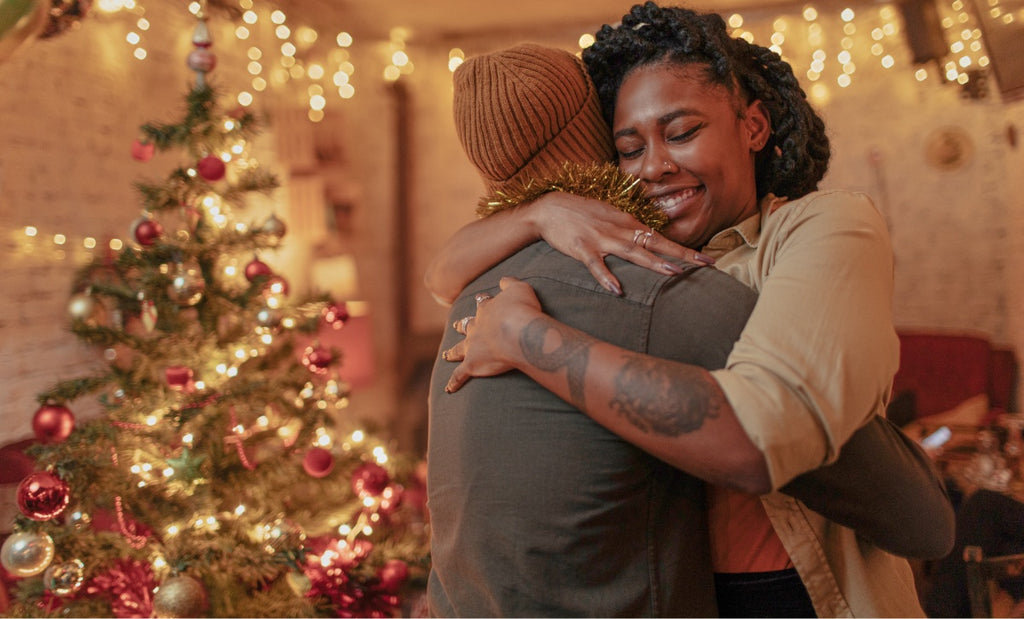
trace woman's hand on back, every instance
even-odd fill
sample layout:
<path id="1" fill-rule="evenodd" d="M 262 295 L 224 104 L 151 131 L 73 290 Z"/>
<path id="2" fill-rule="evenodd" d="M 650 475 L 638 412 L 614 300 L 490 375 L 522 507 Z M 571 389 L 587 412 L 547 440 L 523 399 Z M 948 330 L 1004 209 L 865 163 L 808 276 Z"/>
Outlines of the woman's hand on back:
<path id="1" fill-rule="evenodd" d="M 677 265 L 665 260 L 663 256 L 670 256 L 701 266 L 713 264 L 713 260 L 694 250 L 680 245 L 655 232 L 628 214 L 604 202 L 571 194 L 552 192 L 540 197 L 527 207 L 530 211 L 529 218 L 538 235 L 558 251 L 581 262 L 604 288 L 616 294 L 621 294 L 621 286 L 604 261 L 605 256 L 612 255 L 657 272 L 677 275 L 683 271 Z"/>

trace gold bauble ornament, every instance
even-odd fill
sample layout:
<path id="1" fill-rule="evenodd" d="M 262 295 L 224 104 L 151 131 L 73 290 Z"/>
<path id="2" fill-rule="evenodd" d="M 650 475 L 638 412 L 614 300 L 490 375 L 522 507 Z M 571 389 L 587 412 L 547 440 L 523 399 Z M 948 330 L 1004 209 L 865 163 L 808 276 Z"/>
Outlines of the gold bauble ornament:
<path id="1" fill-rule="evenodd" d="M 59 596 L 65 596 L 73 594 L 80 590 L 83 584 L 85 567 L 83 562 L 77 558 L 63 563 L 52 565 L 45 570 L 43 577 L 44 584 L 48 590 Z"/>
<path id="2" fill-rule="evenodd" d="M 207 609 L 207 595 L 204 585 L 199 580 L 186 575 L 180 574 L 168 578 L 160 585 L 153 597 L 153 608 L 156 617 L 167 618 L 196 617 L 203 617 Z"/>
<path id="3" fill-rule="evenodd" d="M 31 532 L 17 532 L 7 538 L 0 549 L 0 564 L 10 573 L 19 577 L 29 577 L 42 573 L 51 563 L 55 554 L 55 548 L 53 540 L 48 534 Z"/>
<path id="4" fill-rule="evenodd" d="M 75 320 L 86 321 L 93 317 L 96 307 L 95 299 L 87 292 L 82 292 L 73 294 L 69 302 L 68 310 L 71 317 Z"/>

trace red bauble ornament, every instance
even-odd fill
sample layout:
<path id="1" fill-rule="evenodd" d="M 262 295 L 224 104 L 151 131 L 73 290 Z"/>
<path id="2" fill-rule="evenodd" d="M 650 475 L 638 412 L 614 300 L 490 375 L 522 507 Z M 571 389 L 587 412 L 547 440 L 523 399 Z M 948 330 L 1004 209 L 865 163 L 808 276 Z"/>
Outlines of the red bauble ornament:
<path id="1" fill-rule="evenodd" d="M 403 561 L 399 559 L 390 559 L 379 569 L 378 574 L 381 588 L 390 593 L 396 593 L 409 577 L 409 569 L 407 564 Z"/>
<path id="2" fill-rule="evenodd" d="M 404 492 L 404 487 L 396 484 L 390 484 L 382 491 L 380 501 L 378 507 L 378 511 L 384 515 L 390 515 L 394 513 L 402 503 Z"/>
<path id="3" fill-rule="evenodd" d="M 329 450 L 317 447 L 314 447 L 305 454 L 303 461 L 303 467 L 306 473 L 315 478 L 322 478 L 326 476 L 333 470 L 335 462 L 334 457 Z"/>
<path id="4" fill-rule="evenodd" d="M 384 468 L 377 464 L 372 462 L 368 462 L 361 465 L 352 473 L 352 488 L 361 497 L 375 496 L 380 496 L 388 485 L 390 481 L 389 473 Z"/>
<path id="5" fill-rule="evenodd" d="M 334 359 L 334 357 L 330 350 L 318 344 L 309 346 L 305 349 L 302 358 L 302 362 L 309 370 L 315 374 L 324 374 Z"/>
<path id="6" fill-rule="evenodd" d="M 287 280 L 278 275 L 272 275 L 267 282 L 264 289 L 264 296 L 287 296 L 289 292 L 289 286 Z"/>
<path id="7" fill-rule="evenodd" d="M 70 495 L 68 485 L 58 477 L 48 472 L 39 471 L 30 474 L 23 479 L 17 488 L 17 499 L 19 507 L 24 515 L 34 520 L 41 521 L 49 520 L 61 514 L 70 502 Z"/>
<path id="8" fill-rule="evenodd" d="M 58 404 L 45 404 L 38 409 L 33 416 L 32 425 L 35 436 L 41 443 L 60 442 L 66 439 L 75 428 L 75 418 L 71 411 L 65 406 Z"/>
<path id="9" fill-rule="evenodd" d="M 133 228 L 133 233 L 138 243 L 144 246 L 152 245 L 163 233 L 163 229 L 160 223 L 154 220 L 147 218 L 143 218 L 137 222 Z"/>
<path id="10" fill-rule="evenodd" d="M 191 368 L 184 366 L 170 366 L 165 369 L 165 378 L 169 387 L 174 390 L 179 391 L 187 389 L 192 383 L 194 373 Z"/>
<path id="11" fill-rule="evenodd" d="M 246 279 L 251 282 L 261 276 L 268 276 L 272 274 L 271 268 L 265 263 L 254 257 L 253 260 L 246 265 L 244 272 Z"/>
<path id="12" fill-rule="evenodd" d="M 350 318 L 350 314 L 345 303 L 337 304 L 331 302 L 323 311 L 323 316 L 324 322 L 336 330 L 341 329 Z"/>
<path id="13" fill-rule="evenodd" d="M 207 181 L 217 181 L 223 178 L 226 172 L 226 166 L 223 160 L 214 155 L 209 155 L 204 157 L 197 163 L 196 168 L 200 176 Z"/>
<path id="14" fill-rule="evenodd" d="M 138 139 L 133 141 L 131 149 L 131 154 L 132 158 L 138 161 L 145 162 L 149 161 L 153 157 L 155 150 L 155 145 L 150 142 L 144 142 Z"/>

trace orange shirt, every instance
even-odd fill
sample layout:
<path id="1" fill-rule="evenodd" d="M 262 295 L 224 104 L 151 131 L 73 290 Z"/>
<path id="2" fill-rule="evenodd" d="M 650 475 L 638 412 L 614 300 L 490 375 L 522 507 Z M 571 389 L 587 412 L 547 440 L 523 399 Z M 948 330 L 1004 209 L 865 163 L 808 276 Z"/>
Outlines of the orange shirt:
<path id="1" fill-rule="evenodd" d="M 708 485 L 710 538 L 713 572 L 718 573 L 741 573 L 764 572 L 792 568 L 793 564 L 779 537 L 776 533 L 758 496 L 722 487 Z"/>

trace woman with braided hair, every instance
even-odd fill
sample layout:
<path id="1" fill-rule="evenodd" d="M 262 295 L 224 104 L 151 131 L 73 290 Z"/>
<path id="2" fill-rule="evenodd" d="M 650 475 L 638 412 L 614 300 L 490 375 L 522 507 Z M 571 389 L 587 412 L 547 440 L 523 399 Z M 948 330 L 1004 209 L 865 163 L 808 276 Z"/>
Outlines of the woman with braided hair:
<path id="1" fill-rule="evenodd" d="M 823 124 L 808 104 L 789 66 L 770 50 L 730 37 L 720 16 L 648 3 L 635 6 L 618 26 L 604 26 L 583 56 L 611 126 L 620 169 L 636 177 L 650 200 L 669 218 L 660 234 L 638 226 L 633 218 L 593 200 L 554 192 L 470 225 L 451 239 L 427 278 L 437 296 L 450 299 L 469 280 L 512 251 L 541 238 L 584 263 L 604 286 L 614 291 L 618 284 L 602 261 L 610 253 L 655 269 L 664 269 L 658 252 L 714 265 L 759 293 L 756 305 L 723 370 L 711 370 L 636 353 L 602 342 L 546 316 L 531 286 L 511 278 L 502 279 L 500 293 L 478 303 L 476 316 L 458 323 L 466 339 L 445 351 L 444 358 L 457 363 L 445 390 L 454 392 L 470 379 L 519 370 L 614 433 L 663 460 L 710 483 L 709 509 L 717 602 L 722 616 L 922 616 L 908 563 L 884 552 L 778 491 L 797 476 L 835 461 L 847 438 L 876 416 L 884 414 L 899 357 L 891 310 L 893 270 L 891 246 L 883 220 L 867 197 L 849 192 L 816 190 L 827 168 L 829 148 Z"/>

